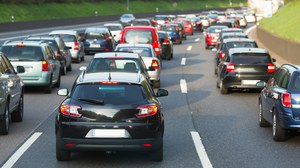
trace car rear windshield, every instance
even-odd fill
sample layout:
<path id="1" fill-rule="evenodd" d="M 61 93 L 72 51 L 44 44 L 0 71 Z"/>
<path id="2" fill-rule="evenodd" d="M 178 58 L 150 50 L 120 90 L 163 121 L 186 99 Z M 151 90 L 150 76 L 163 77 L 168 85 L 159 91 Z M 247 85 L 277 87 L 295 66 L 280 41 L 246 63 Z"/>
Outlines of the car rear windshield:
<path id="1" fill-rule="evenodd" d="M 87 32 L 89 33 L 85 33 L 85 38 L 88 39 L 105 39 L 109 37 L 108 34 L 103 32 L 104 33 L 96 32 Z"/>
<path id="2" fill-rule="evenodd" d="M 291 81 L 289 86 L 291 91 L 296 92 L 300 92 L 300 72 L 293 72 L 295 73 L 291 76 L 293 77 Z"/>
<path id="3" fill-rule="evenodd" d="M 149 22 L 145 21 L 132 21 L 134 22 L 131 24 L 135 25 L 139 25 L 148 26 L 151 24 Z"/>
<path id="4" fill-rule="evenodd" d="M 2 46 L 1 51 L 12 61 L 40 61 L 44 59 L 44 55 L 42 51 L 41 47 L 37 46 Z"/>
<path id="5" fill-rule="evenodd" d="M 246 42 L 240 41 L 242 42 L 227 42 L 226 44 L 227 48 L 257 48 L 257 46 L 255 42 Z"/>
<path id="6" fill-rule="evenodd" d="M 163 25 L 162 28 L 162 30 L 167 31 L 178 31 L 179 30 L 178 26 L 174 25 Z"/>
<path id="7" fill-rule="evenodd" d="M 96 58 L 92 60 L 87 69 L 87 73 L 102 72 L 109 72 L 107 71 L 116 72 L 135 72 L 135 73 L 141 70 L 140 64 L 138 59 L 126 58 L 119 58 L 116 57 L 112 58 Z"/>
<path id="8" fill-rule="evenodd" d="M 62 34 L 58 35 L 63 39 L 64 42 L 73 42 L 77 41 L 76 38 L 76 36 L 74 35 Z"/>
<path id="9" fill-rule="evenodd" d="M 131 52 L 136 53 L 143 57 L 153 57 L 151 50 L 149 47 L 118 47 L 117 50 L 118 51 Z"/>
<path id="10" fill-rule="evenodd" d="M 120 26 L 116 26 L 110 25 L 112 26 L 104 26 L 107 27 L 109 29 L 111 30 L 109 31 L 121 31 L 122 29 L 122 27 Z"/>
<path id="11" fill-rule="evenodd" d="M 95 100 L 99 102 L 103 102 L 103 105 L 108 104 L 117 105 L 121 105 L 136 104 L 140 102 L 144 102 L 146 99 L 145 93 L 142 87 L 143 86 L 131 84 L 101 84 L 101 82 L 98 84 L 91 84 L 77 85 L 72 95 L 71 94 L 71 98 L 76 100 L 90 102 L 92 102 L 88 100 Z"/>
<path id="12" fill-rule="evenodd" d="M 223 28 L 219 27 L 213 28 L 212 27 L 208 29 L 208 33 L 220 33 Z"/>
<path id="13" fill-rule="evenodd" d="M 236 64 L 266 64 L 271 62 L 270 57 L 268 54 L 254 53 L 241 53 L 237 54 L 233 54 L 231 62 L 232 62 Z"/>
<path id="14" fill-rule="evenodd" d="M 146 43 L 150 44 L 153 43 L 152 31 L 150 30 L 128 30 L 127 32 L 126 30 L 125 38 L 125 42 L 128 43 L 137 43 L 148 44 Z"/>
<path id="15" fill-rule="evenodd" d="M 167 39 L 165 38 L 167 38 L 165 33 L 158 33 L 159 38 Z"/>

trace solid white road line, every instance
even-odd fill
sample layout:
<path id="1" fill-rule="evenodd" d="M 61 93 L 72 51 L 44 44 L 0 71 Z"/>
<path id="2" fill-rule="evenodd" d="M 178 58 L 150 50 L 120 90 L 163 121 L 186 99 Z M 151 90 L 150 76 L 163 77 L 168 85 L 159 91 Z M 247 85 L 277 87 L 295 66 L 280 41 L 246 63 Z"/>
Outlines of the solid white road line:
<path id="1" fill-rule="evenodd" d="M 17 161 L 25 152 L 39 137 L 39 136 L 43 134 L 41 132 L 37 132 L 33 134 L 19 149 L 10 157 L 2 167 L 3 168 L 11 168 Z"/>
<path id="2" fill-rule="evenodd" d="M 192 138 L 194 142 L 194 146 L 195 145 L 198 156 L 200 159 L 201 163 L 203 167 L 204 168 L 213 168 L 213 167 L 209 159 L 203 144 L 201 140 L 201 138 L 198 132 L 194 131 L 191 131 Z"/>
<path id="3" fill-rule="evenodd" d="M 200 38 L 198 38 L 194 40 L 196 41 L 194 42 L 198 42 L 200 39 Z"/>
<path id="4" fill-rule="evenodd" d="M 186 58 L 182 58 L 181 63 L 181 65 L 185 65 L 186 63 Z"/>
<path id="5" fill-rule="evenodd" d="M 188 46 L 187 51 L 191 51 L 192 47 L 193 46 Z"/>
<path id="6" fill-rule="evenodd" d="M 182 79 L 180 81 L 181 92 L 183 93 L 187 93 L 187 87 L 186 80 Z"/>

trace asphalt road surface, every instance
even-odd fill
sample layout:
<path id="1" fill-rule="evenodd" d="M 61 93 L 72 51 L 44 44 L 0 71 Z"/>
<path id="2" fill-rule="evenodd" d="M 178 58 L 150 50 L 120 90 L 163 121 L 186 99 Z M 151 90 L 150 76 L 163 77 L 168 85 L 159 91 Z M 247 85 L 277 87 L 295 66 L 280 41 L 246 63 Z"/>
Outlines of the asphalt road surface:
<path id="1" fill-rule="evenodd" d="M 216 88 L 216 78 L 213 71 L 214 59 L 213 51 L 205 50 L 203 34 L 198 32 L 192 36 L 188 36 L 188 40 L 179 45 L 174 46 L 174 57 L 171 61 L 164 60 L 161 78 L 161 88 L 169 90 L 169 96 L 161 98 L 165 119 L 164 158 L 163 162 L 151 162 L 146 154 L 137 152 L 119 152 L 108 154 L 104 152 L 87 152 L 73 153 L 71 162 L 57 162 L 55 155 L 54 112 L 63 98 L 56 95 L 57 89 L 56 87 L 51 94 L 45 94 L 35 88 L 26 88 L 24 100 L 25 106 L 24 121 L 20 123 L 12 123 L 9 135 L 0 137 L 0 162 L 3 167 L 10 164 L 17 168 L 42 168 L 111 167 L 172 167 L 197 168 L 202 167 L 207 168 L 211 167 L 220 168 L 258 168 L 281 167 L 290 168 L 299 167 L 299 155 L 300 136 L 295 134 L 285 142 L 273 142 L 271 128 L 259 128 L 258 123 L 258 91 L 236 91 L 228 95 L 221 95 L 219 89 Z M 61 88 L 70 88 L 75 79 L 80 72 L 79 67 L 87 64 L 92 57 L 90 54 L 83 63 L 73 65 L 73 71 L 68 72 L 66 76 L 62 76 Z M 13 39 L 17 36 L 25 36 L 31 33 L 46 33 L 51 30 L 44 29 L 39 31 L 33 31 L 28 33 L 0 34 L 0 43 L 8 39 Z M 31 140 L 32 144 L 27 144 Z M 23 149 L 27 145 L 28 149 Z M 35 136 L 36 140 L 32 140 Z M 16 157 L 18 153 L 20 157 Z"/>

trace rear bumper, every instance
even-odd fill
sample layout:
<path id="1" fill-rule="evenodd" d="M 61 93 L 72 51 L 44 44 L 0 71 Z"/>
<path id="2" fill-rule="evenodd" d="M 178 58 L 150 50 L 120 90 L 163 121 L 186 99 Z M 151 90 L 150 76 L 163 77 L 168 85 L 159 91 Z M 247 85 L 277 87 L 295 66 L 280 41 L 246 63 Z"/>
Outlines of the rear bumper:
<path id="1" fill-rule="evenodd" d="M 263 81 L 267 82 L 271 75 L 262 76 L 254 75 L 245 76 L 241 77 L 236 75 L 237 74 L 232 74 L 225 76 L 223 79 L 223 86 L 226 88 L 254 88 L 261 89 L 264 87 L 258 86 L 255 84 L 243 84 L 242 81 L 245 80 L 254 80 Z"/>
<path id="2" fill-rule="evenodd" d="M 25 86 L 45 86 L 49 85 L 50 81 L 50 73 L 46 72 L 43 72 L 42 75 L 38 76 L 32 76 L 19 74 L 19 75 L 22 79 Z"/>
<path id="3" fill-rule="evenodd" d="M 289 129 L 300 130 L 300 117 L 296 118 L 293 117 L 292 109 L 290 108 L 288 108 L 280 106 L 279 108 L 280 108 L 278 115 L 280 126 L 285 129 Z"/>

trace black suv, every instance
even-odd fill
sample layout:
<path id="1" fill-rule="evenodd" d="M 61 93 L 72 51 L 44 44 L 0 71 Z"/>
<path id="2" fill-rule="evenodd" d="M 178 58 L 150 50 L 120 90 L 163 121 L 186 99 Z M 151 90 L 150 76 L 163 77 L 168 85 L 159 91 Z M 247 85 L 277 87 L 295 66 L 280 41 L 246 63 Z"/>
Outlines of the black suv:
<path id="1" fill-rule="evenodd" d="M 229 89 L 241 88 L 245 88 L 262 89 L 263 87 L 256 84 L 262 81 L 267 82 L 270 77 L 272 77 L 275 71 L 275 65 L 273 64 L 276 60 L 271 58 L 269 54 L 265 49 L 255 48 L 232 48 L 227 52 L 230 53 L 223 58 L 218 66 L 218 70 L 217 87 L 220 87 L 221 94 L 227 94 L 229 91 Z"/>
<path id="2" fill-rule="evenodd" d="M 291 130 L 300 131 L 300 104 L 299 100 L 300 96 L 300 67 L 295 65 L 287 64 L 283 64 L 281 67 L 277 68 L 275 73 L 273 77 L 269 79 L 268 83 L 264 83 L 265 87 L 261 92 L 259 98 L 259 125 L 262 127 L 266 127 L 272 125 L 273 139 L 276 141 L 283 141 L 287 139 L 288 132 Z"/>
<path id="3" fill-rule="evenodd" d="M 163 89 L 158 89 L 156 95 L 152 88 L 143 75 L 135 73 L 119 72 L 100 72 L 98 73 L 82 73 L 77 79 L 70 93 L 65 89 L 58 90 L 58 95 L 67 96 L 63 101 L 58 109 L 55 126 L 56 138 L 56 154 L 57 160 L 61 161 L 70 160 L 70 153 L 73 151 L 89 150 L 112 151 L 124 150 L 129 151 L 148 151 L 151 155 L 151 159 L 155 161 L 162 161 L 163 157 L 164 118 L 158 97 L 167 96 L 169 92 Z"/>
<path id="4" fill-rule="evenodd" d="M 228 38 L 230 39 L 225 39 L 221 42 L 223 43 L 218 43 L 216 47 L 217 53 L 216 51 L 215 60 L 215 69 L 214 71 L 216 75 L 217 73 L 217 69 L 218 65 L 223 58 L 224 58 L 227 53 L 228 55 L 228 50 L 232 48 L 258 48 L 257 44 L 254 40 L 246 38 Z"/>
<path id="5" fill-rule="evenodd" d="M 1 135 L 5 135 L 9 133 L 9 128 L 10 118 L 12 121 L 21 122 L 23 119 L 23 94 L 24 88 L 23 90 L 24 85 L 21 78 L 18 76 L 10 62 L 5 55 L 1 52 L 0 53 L 0 100 L 1 98 L 0 107 L 0 133 Z M 16 69 L 18 73 L 24 73 L 26 69 L 22 66 L 17 66 Z"/>

